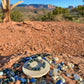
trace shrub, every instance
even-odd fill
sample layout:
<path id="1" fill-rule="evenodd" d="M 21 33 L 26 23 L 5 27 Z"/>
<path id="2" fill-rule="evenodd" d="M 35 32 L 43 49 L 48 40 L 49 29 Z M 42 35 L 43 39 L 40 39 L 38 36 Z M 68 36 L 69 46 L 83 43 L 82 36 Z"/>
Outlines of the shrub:
<path id="1" fill-rule="evenodd" d="M 11 19 L 12 20 L 18 22 L 19 22 L 23 21 L 22 17 L 23 17 L 21 13 L 18 11 L 12 11 L 10 15 Z"/>

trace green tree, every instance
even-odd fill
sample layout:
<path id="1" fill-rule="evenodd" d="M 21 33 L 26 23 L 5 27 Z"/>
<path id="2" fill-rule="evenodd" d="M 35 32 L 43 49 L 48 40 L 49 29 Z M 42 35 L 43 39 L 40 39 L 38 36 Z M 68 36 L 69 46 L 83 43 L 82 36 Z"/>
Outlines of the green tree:
<path id="1" fill-rule="evenodd" d="M 23 17 L 21 13 L 18 11 L 12 11 L 10 15 L 12 20 L 14 21 L 18 21 L 16 22 L 20 21 L 18 22 L 23 21 L 22 17 Z"/>

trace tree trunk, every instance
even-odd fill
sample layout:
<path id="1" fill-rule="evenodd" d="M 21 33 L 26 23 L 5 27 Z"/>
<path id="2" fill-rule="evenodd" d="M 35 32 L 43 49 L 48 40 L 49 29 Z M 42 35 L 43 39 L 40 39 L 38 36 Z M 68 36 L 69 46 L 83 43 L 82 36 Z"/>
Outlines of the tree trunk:
<path id="1" fill-rule="evenodd" d="M 1 0 L 1 2 L 3 13 L 3 19 L 4 17 L 3 22 L 10 22 L 11 20 L 10 15 L 10 11 L 16 6 L 22 2 L 24 1 L 19 1 L 13 5 L 11 7 L 10 4 L 10 0 Z"/>
<path id="2" fill-rule="evenodd" d="M 10 10 L 3 10 L 3 18 L 4 16 L 3 22 L 10 22 L 11 21 L 10 14 Z"/>

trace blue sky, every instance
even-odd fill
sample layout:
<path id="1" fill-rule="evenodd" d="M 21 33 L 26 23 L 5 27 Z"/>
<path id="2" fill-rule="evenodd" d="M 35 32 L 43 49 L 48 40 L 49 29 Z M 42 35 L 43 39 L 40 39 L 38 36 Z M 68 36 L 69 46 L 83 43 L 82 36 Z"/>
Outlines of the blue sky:
<path id="1" fill-rule="evenodd" d="M 23 0 L 24 2 L 24 4 L 49 4 L 57 6 L 66 7 L 71 6 L 69 5 L 73 6 L 84 5 L 84 4 L 83 0 Z M 15 3 L 20 0 L 10 0 L 11 2 L 11 4 Z"/>

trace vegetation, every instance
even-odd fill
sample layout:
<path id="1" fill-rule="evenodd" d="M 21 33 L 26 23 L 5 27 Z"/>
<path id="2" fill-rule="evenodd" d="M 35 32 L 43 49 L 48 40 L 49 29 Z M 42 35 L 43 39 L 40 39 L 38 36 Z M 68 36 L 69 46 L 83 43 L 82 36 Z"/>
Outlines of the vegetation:
<path id="1" fill-rule="evenodd" d="M 12 20 L 15 21 L 24 21 L 22 20 L 27 21 L 62 21 L 63 20 L 77 22 L 84 23 L 84 6 L 79 6 L 75 8 L 70 11 L 68 8 L 65 8 L 57 7 L 53 10 L 39 9 L 34 9 L 32 10 L 25 7 L 16 7 L 11 11 L 10 15 Z M 1 18 L 2 20 L 3 16 L 1 9 L 0 11 L 0 22 L 2 21 Z"/>
<path id="2" fill-rule="evenodd" d="M 42 17 L 41 20 L 44 21 L 57 21 L 66 20 L 76 22 L 82 22 L 83 24 L 84 20 L 84 6 L 79 6 L 75 8 L 72 10 L 70 12 L 68 8 L 65 8 L 57 7 L 51 12 L 50 12 Z"/>
<path id="3" fill-rule="evenodd" d="M 19 1 L 11 6 L 10 4 L 10 0 L 1 0 L 1 5 L 3 13 L 3 22 L 10 22 L 11 21 L 10 14 L 11 10 L 16 6 L 22 2 L 24 1 Z"/>
<path id="4" fill-rule="evenodd" d="M 10 15 L 12 20 L 15 21 L 19 22 L 24 20 L 21 18 L 24 16 L 18 11 L 12 11 Z"/>

